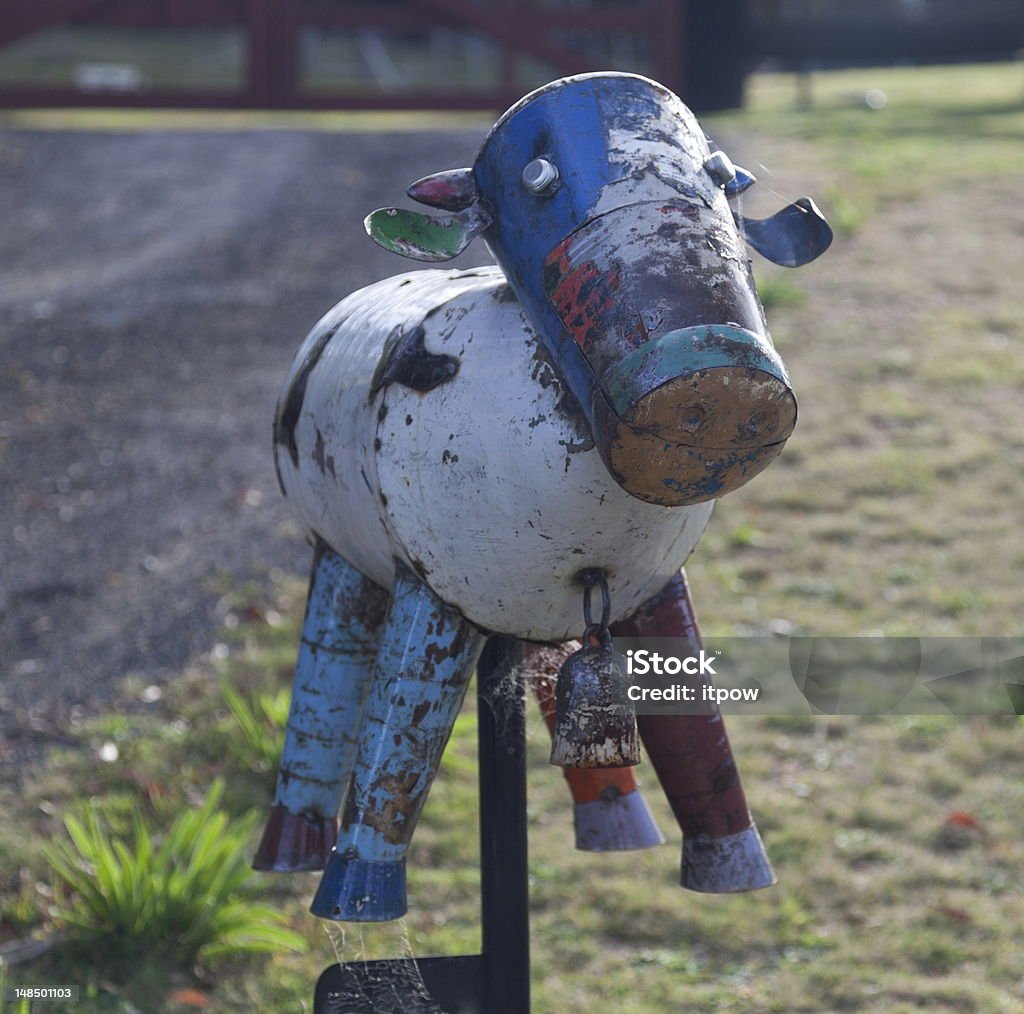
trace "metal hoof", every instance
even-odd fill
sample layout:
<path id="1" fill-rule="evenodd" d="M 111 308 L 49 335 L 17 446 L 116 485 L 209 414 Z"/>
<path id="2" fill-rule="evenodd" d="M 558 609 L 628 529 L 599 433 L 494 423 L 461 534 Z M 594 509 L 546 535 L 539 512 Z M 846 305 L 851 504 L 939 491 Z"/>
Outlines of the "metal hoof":
<path id="1" fill-rule="evenodd" d="M 752 826 L 744 831 L 718 838 L 700 835 L 684 839 L 681 883 L 684 888 L 704 893 L 734 893 L 769 887 L 777 882 L 775 875 L 756 827 Z"/>
<path id="2" fill-rule="evenodd" d="M 337 838 L 338 822 L 332 818 L 312 818 L 291 812 L 279 803 L 272 807 L 257 851 L 252 864 L 254 870 L 272 872 L 301 872 L 322 870 Z"/>
<path id="3" fill-rule="evenodd" d="M 639 789 L 625 794 L 614 791 L 606 792 L 602 798 L 575 805 L 574 814 L 576 849 L 589 852 L 622 851 L 647 848 L 663 844 L 665 841 Z"/>
<path id="4" fill-rule="evenodd" d="M 335 921 L 380 922 L 401 918 L 407 911 L 406 888 L 406 872 L 404 860 L 385 862 L 364 860 L 350 854 L 341 854 L 334 850 L 329 859 L 310 909 L 318 917 Z"/>

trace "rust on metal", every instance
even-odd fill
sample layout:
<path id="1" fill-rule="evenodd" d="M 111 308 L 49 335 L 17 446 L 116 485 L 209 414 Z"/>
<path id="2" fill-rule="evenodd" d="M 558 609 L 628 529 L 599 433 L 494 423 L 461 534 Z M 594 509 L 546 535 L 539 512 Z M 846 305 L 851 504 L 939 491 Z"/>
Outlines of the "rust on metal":
<path id="1" fill-rule="evenodd" d="M 599 639 L 597 643 L 586 644 L 567 658 L 560 669 L 556 689 L 556 714 L 550 762 L 557 766 L 573 768 L 615 768 L 632 766 L 640 763 L 639 744 L 634 709 L 627 696 L 628 679 L 613 655 L 610 640 Z"/>
<path id="2" fill-rule="evenodd" d="M 684 836 L 681 882 L 685 888 L 713 893 L 726 893 L 767 887 L 776 880 L 750 812 L 722 718 L 717 709 L 713 714 L 649 714 L 637 716 L 639 733 Z M 701 649 L 700 633 L 685 577 L 682 573 L 629 618 L 612 625 L 613 635 L 620 638 L 670 637 L 687 639 L 694 654 Z M 690 681 L 699 694 L 705 677 L 680 677 Z"/>
<path id="3" fill-rule="evenodd" d="M 600 800 L 606 801 L 627 795 L 636 790 L 636 780 L 631 766 L 606 768 L 588 768 L 564 767 L 563 771 L 575 804 L 585 804 Z M 557 672 L 569 655 L 579 647 L 579 642 L 570 642 L 557 648 L 529 646 L 523 658 L 535 671 L 531 684 L 549 732 L 554 733 L 556 714 L 556 700 Z M 537 668 L 541 670 L 546 675 L 536 675 Z"/>

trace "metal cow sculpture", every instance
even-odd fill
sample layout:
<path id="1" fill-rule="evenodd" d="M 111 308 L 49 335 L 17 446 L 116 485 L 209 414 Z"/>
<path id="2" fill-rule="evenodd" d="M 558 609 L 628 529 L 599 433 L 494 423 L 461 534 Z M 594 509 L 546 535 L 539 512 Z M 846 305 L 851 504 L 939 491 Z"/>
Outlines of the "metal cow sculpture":
<path id="1" fill-rule="evenodd" d="M 742 486 L 779 455 L 796 422 L 796 404 L 786 370 L 769 337 L 743 241 L 778 263 L 796 266 L 826 249 L 832 234 L 812 202 L 804 198 L 764 222 L 740 219 L 728 203 L 755 180 L 709 146 L 692 113 L 667 89 L 638 75 L 599 73 L 561 79 L 526 96 L 494 124 L 473 167 L 440 173 L 414 183 L 407 193 L 441 214 L 382 209 L 366 219 L 371 238 L 394 252 L 423 261 L 449 260 L 480 234 L 498 267 L 406 273 L 359 290 L 332 309 L 306 338 L 285 385 L 275 421 L 275 454 L 281 489 L 316 549 L 278 791 L 255 865 L 272 871 L 325 868 L 312 912 L 330 919 L 379 921 L 404 914 L 406 850 L 487 634 L 557 645 L 580 633 L 581 577 L 597 574 L 609 600 L 601 630 L 587 630 L 592 647 L 611 634 L 699 637 L 681 569 L 708 523 L 714 499 Z M 733 891 L 767 886 L 775 878 L 747 808 L 721 716 L 641 716 L 638 730 L 684 834 L 682 885 L 698 890 Z M 627 769 L 568 774 L 577 804 L 577 844 L 594 849 L 644 846 L 662 840 Z"/>

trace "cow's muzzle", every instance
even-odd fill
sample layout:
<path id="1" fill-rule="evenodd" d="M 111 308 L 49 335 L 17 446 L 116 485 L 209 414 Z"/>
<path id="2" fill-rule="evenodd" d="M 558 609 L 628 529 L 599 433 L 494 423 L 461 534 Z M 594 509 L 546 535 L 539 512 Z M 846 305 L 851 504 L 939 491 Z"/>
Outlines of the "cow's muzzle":
<path id="1" fill-rule="evenodd" d="M 796 402 L 786 369 L 770 341 L 742 242 L 733 223 L 718 210 L 685 201 L 647 202 L 617 209 L 589 221 L 566 238 L 546 259 L 545 290 L 563 325 L 586 359 L 589 389 L 581 396 L 591 410 L 597 447 L 616 481 L 632 496 L 662 505 L 689 505 L 722 496 L 747 482 L 778 456 L 796 423 Z"/>
<path id="2" fill-rule="evenodd" d="M 633 350 L 604 378 L 611 411 L 600 408 L 596 415 L 606 439 L 606 460 L 613 475 L 627 491 L 645 500 L 670 505 L 692 504 L 721 496 L 739 487 L 763 469 L 780 453 L 796 423 L 796 401 L 785 369 L 774 349 L 759 335 L 734 325 L 693 326 L 670 332 Z"/>

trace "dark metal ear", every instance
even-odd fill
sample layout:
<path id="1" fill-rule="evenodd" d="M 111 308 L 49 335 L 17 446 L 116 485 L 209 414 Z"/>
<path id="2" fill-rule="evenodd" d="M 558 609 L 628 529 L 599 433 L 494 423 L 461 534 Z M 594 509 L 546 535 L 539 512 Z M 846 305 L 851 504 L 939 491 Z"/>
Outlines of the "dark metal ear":
<path id="1" fill-rule="evenodd" d="M 475 237 L 492 224 L 493 218 L 478 202 L 467 209 L 451 215 L 429 215 L 402 209 L 390 208 L 376 210 L 364 219 L 364 227 L 374 241 L 387 250 L 412 259 L 435 262 L 449 260 L 463 251 Z"/>
<path id="2" fill-rule="evenodd" d="M 816 259 L 830 246 L 833 238 L 833 231 L 811 198 L 804 197 L 799 199 L 766 220 L 747 219 L 733 211 L 733 216 L 746 241 L 763 256 L 777 264 L 792 267 L 800 266 Z"/>
<path id="3" fill-rule="evenodd" d="M 461 211 L 470 206 L 477 197 L 477 191 L 472 169 L 462 168 L 442 172 L 430 175 L 416 181 L 407 188 L 406 194 L 417 202 L 448 211 Z"/>

